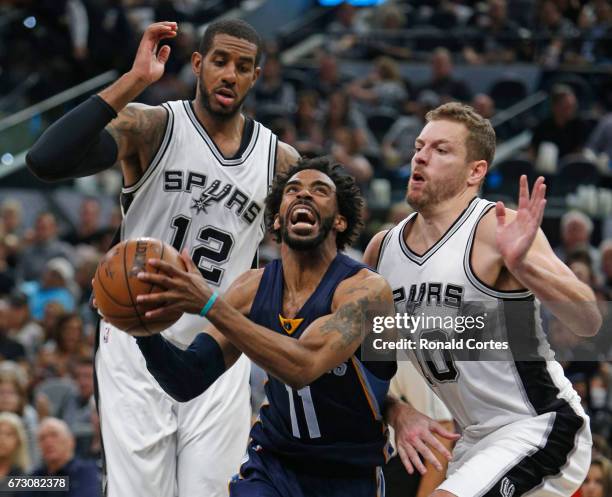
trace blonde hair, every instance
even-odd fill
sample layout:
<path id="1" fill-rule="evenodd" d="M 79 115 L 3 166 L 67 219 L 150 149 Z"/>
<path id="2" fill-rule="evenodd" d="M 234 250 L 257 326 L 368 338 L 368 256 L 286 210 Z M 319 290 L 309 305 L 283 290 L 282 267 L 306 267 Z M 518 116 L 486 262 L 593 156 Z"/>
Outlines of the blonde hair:
<path id="1" fill-rule="evenodd" d="M 602 470 L 603 490 L 603 495 L 607 497 L 612 489 L 612 462 L 608 459 L 602 456 L 593 457 L 591 462 L 590 467 L 597 466 Z"/>
<path id="2" fill-rule="evenodd" d="M 496 143 L 496 137 L 495 132 L 489 120 L 478 114 L 471 106 L 457 102 L 449 102 L 438 107 L 428 112 L 425 117 L 427 122 L 443 120 L 464 124 L 468 131 L 468 135 L 466 139 L 467 161 L 472 161 L 485 160 L 490 168 L 494 158 Z"/>
<path id="3" fill-rule="evenodd" d="M 15 452 L 13 453 L 11 462 L 12 466 L 16 466 L 19 470 L 25 473 L 30 470 L 30 460 L 28 452 L 28 443 L 24 425 L 20 417 L 13 413 L 7 412 L 2 412 L 0 415 L 0 424 L 5 423 L 11 427 L 16 433 L 18 440 L 18 446 Z"/>

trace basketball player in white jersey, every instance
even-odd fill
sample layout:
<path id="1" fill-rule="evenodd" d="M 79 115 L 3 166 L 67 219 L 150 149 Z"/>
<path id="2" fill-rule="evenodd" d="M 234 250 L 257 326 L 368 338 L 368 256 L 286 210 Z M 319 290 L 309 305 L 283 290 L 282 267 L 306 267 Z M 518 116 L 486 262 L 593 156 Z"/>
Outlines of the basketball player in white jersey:
<path id="1" fill-rule="evenodd" d="M 528 344 L 530 356 L 514 359 L 511 348 L 505 361 L 454 361 L 452 352 L 441 359 L 418 349 L 411 355 L 417 368 L 448 407 L 463 434 L 455 448 L 445 481 L 432 493 L 432 497 L 521 496 L 569 496 L 578 488 L 588 471 L 591 449 L 589 422 L 580 405 L 580 400 L 554 359 L 541 328 L 538 312 L 539 300 L 548 304 L 551 312 L 580 336 L 594 336 L 602 324 L 593 293 L 555 256 L 540 227 L 545 205 L 545 186 L 539 177 L 530 197 L 526 177 L 521 178 L 518 211 L 476 197 L 495 153 L 495 133 L 489 122 L 461 103 L 448 103 L 428 113 L 425 126 L 416 141 L 406 200 L 417 211 L 391 230 L 377 234 L 370 243 L 364 258 L 388 280 L 394 292 L 396 311 L 428 315 L 444 310 L 451 315 L 468 303 L 478 301 L 500 306 L 500 313 L 486 319 L 498 319 L 495 329 L 503 333 L 519 328 Z M 453 332 L 418 329 L 415 338 L 447 340 Z M 404 452 L 413 453 L 410 425 L 399 428 Z M 507 305 L 511 301 L 523 301 L 520 311 Z M 410 408 L 398 404 L 393 408 L 399 411 Z"/>
<path id="2" fill-rule="evenodd" d="M 192 67 L 198 81 L 194 101 L 169 102 L 157 107 L 128 103 L 162 76 L 171 48 L 159 45 L 160 41 L 176 36 L 177 23 L 163 22 L 149 26 L 142 38 L 132 69 L 115 83 L 70 112 L 47 130 L 28 154 L 28 167 L 39 177 L 50 180 L 94 174 L 120 161 L 124 178 L 121 200 L 124 218 L 119 238 L 156 237 L 180 250 L 187 249 L 206 280 L 222 292 L 235 277 L 251 267 L 263 234 L 264 199 L 275 171 L 297 162 L 298 154 L 259 123 L 245 117 L 240 111 L 245 97 L 258 78 L 262 43 L 254 28 L 240 20 L 227 20 L 212 23 L 204 34 L 199 51 L 192 54 Z M 247 360 L 242 360 L 208 391 L 188 403 L 179 404 L 166 394 L 149 373 L 134 338 L 102 321 L 95 361 L 107 480 L 106 497 L 218 497 L 228 495 L 228 480 L 238 469 L 247 444 L 250 415 L 248 379 L 250 367 Z M 200 317 L 185 316 L 163 334 L 176 345 L 186 347 L 204 326 Z"/>

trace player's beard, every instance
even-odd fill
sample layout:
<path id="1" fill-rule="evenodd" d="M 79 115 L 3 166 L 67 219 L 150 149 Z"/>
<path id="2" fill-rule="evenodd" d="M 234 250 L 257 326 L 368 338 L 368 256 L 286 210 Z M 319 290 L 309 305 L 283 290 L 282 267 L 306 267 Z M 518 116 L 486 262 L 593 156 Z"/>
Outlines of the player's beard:
<path id="1" fill-rule="evenodd" d="M 197 99 L 199 104 L 205 112 L 217 119 L 222 120 L 229 120 L 235 116 L 240 110 L 244 101 L 248 94 L 246 94 L 232 106 L 227 108 L 221 107 L 218 109 L 213 108 L 211 102 L 211 98 L 213 98 L 213 93 L 208 93 L 202 81 L 200 81 L 200 98 Z"/>
<path id="2" fill-rule="evenodd" d="M 305 239 L 301 238 L 293 238 L 290 232 L 288 230 L 286 224 L 282 219 L 280 228 L 282 241 L 288 245 L 291 249 L 298 251 L 309 251 L 315 249 L 323 243 L 333 226 L 335 216 L 331 216 L 320 219 L 319 230 L 318 234 L 312 238 Z"/>
<path id="3" fill-rule="evenodd" d="M 406 201 L 414 210 L 418 212 L 428 208 L 429 206 L 438 204 L 456 196 L 461 192 L 465 184 L 466 178 L 458 176 L 453 176 L 447 179 L 434 181 L 427 180 L 418 195 L 410 190 L 409 184 L 406 195 Z"/>

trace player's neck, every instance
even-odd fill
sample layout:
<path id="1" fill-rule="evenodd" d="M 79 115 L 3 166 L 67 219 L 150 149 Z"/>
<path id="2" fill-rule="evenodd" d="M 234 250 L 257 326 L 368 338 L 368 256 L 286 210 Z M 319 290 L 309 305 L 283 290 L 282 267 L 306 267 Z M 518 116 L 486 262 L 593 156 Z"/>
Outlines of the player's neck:
<path id="1" fill-rule="evenodd" d="M 283 266 L 284 283 L 286 291 L 294 294 L 306 290 L 314 290 L 318 285 L 337 254 L 337 249 L 334 240 L 327 239 L 322 245 L 311 251 L 298 251 L 291 249 L 285 244 L 281 244 L 281 258 Z"/>
<path id="2" fill-rule="evenodd" d="M 196 116 L 210 137 L 214 139 L 216 135 L 231 136 L 236 136 L 240 139 L 244 128 L 245 116 L 240 112 L 227 119 L 221 119 L 211 113 L 195 101 L 194 101 L 192 106 L 196 115 Z"/>
<path id="3" fill-rule="evenodd" d="M 435 243 L 446 233 L 451 226 L 466 208 L 474 197 L 475 193 L 470 190 L 466 190 L 459 195 L 423 209 L 419 210 L 414 225 L 420 236 L 424 237 L 427 242 Z"/>

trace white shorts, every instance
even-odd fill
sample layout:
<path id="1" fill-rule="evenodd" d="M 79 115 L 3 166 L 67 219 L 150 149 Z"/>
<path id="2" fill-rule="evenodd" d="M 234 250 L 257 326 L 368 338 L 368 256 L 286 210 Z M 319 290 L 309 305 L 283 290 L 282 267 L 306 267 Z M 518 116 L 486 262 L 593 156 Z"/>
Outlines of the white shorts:
<path id="1" fill-rule="evenodd" d="M 247 445 L 251 410 L 248 384 L 250 367 L 249 358 L 243 357 L 202 395 L 186 403 L 178 403 L 164 392 L 146 368 L 145 361 L 134 338 L 102 321 L 99 347 L 95 357 L 101 427 L 106 471 L 106 497 L 227 497 L 229 480 L 238 470 Z"/>
<path id="2" fill-rule="evenodd" d="M 453 459 L 449 465 L 447 479 L 437 488 L 461 497 L 518 497 L 522 496 L 553 497 L 570 497 L 582 483 L 589 469 L 592 443 L 588 417 L 576 414 L 569 406 L 561 410 L 518 421 L 499 429 L 474 443 L 461 439 L 453 452 Z"/>

